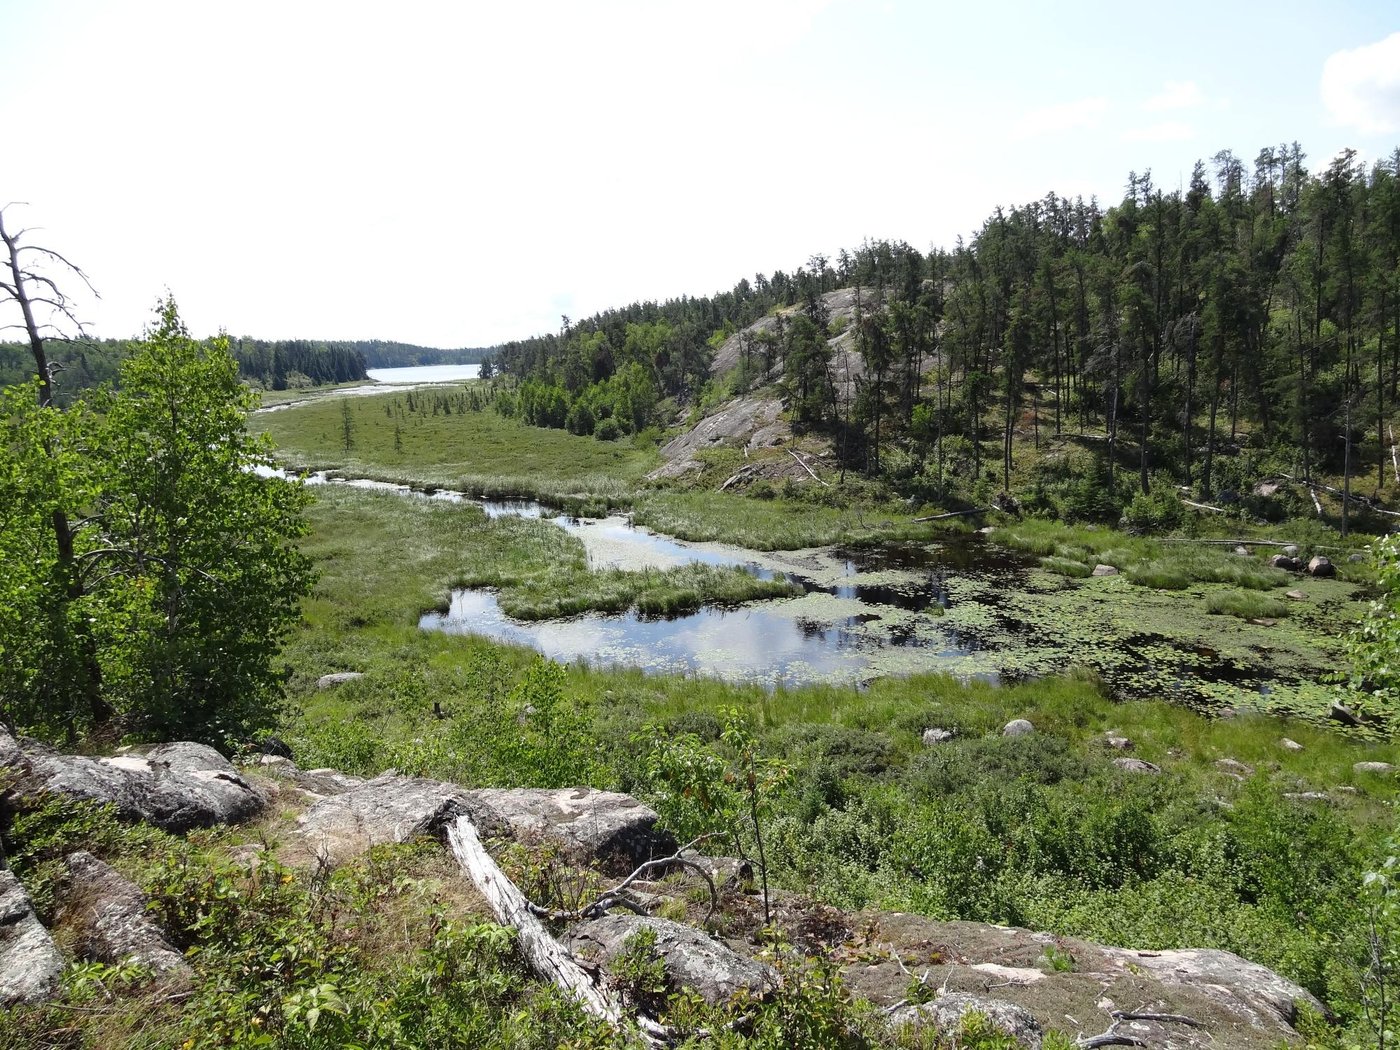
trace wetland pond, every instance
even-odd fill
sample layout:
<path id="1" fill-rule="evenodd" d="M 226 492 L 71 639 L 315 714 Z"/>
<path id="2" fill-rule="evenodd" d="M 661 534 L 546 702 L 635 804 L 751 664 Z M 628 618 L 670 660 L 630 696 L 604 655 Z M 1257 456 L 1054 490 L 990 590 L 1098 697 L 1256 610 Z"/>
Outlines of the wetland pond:
<path id="1" fill-rule="evenodd" d="M 1332 580 L 1307 580 L 1308 598 L 1286 619 L 1261 625 L 1204 611 L 1204 587 L 1168 592 L 1132 585 L 1124 575 L 1072 580 L 1044 571 L 1036 558 L 1000 547 L 978 533 L 934 540 L 763 553 L 720 544 L 683 542 L 634 525 L 625 517 L 579 520 L 528 500 L 485 501 L 447 490 L 417 491 L 406 486 L 318 474 L 305 479 L 475 505 L 494 518 L 509 515 L 539 520 L 541 528 L 562 528 L 583 542 L 593 569 L 665 569 L 691 562 L 741 566 L 765 579 L 780 575 L 802 586 L 802 594 L 668 617 L 595 613 L 554 620 L 518 621 L 504 615 L 490 589 L 454 590 L 446 609 L 423 614 L 422 629 L 477 635 L 533 647 L 553 660 L 607 666 L 634 666 L 650 672 L 696 674 L 771 687 L 823 683 L 860 686 L 877 677 L 941 670 L 965 679 L 1025 679 L 1084 666 L 1100 676 L 1109 692 L 1120 699 L 1167 699 L 1210 711 L 1243 708 L 1313 715 L 1328 708 L 1323 674 L 1339 664 L 1337 632 L 1360 613 L 1352 585 Z"/>

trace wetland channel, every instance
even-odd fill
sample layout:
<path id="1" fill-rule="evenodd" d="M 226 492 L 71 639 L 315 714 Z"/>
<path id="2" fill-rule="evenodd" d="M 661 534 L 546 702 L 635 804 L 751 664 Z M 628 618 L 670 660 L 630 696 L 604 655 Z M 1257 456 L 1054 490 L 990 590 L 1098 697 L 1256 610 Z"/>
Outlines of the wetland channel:
<path id="1" fill-rule="evenodd" d="M 504 615 L 490 589 L 456 589 L 445 609 L 422 614 L 419 627 L 527 645 L 556 661 L 639 667 L 647 672 L 703 675 L 773 687 L 818 683 L 862 685 L 877 677 L 941 670 L 965 679 L 1022 679 L 1087 666 L 1101 677 L 1111 694 L 1123 699 L 1170 699 L 1209 711 L 1240 707 L 1299 712 L 1316 709 L 1333 639 L 1317 628 L 1339 612 L 1345 596 L 1334 596 L 1274 636 L 1226 617 L 1196 615 L 1199 595 L 1160 592 L 1134 586 L 1122 576 L 1073 581 L 1042 571 L 1036 558 L 1000 547 L 978 533 L 932 540 L 764 553 L 716 543 L 690 543 L 651 532 L 620 515 L 596 520 L 570 517 L 531 500 L 482 500 L 449 490 L 424 491 L 385 482 L 329 477 L 320 472 L 304 477 L 308 484 L 330 483 L 480 507 L 489 517 L 514 516 L 539 520 L 541 527 L 563 529 L 583 542 L 592 569 L 663 570 L 692 562 L 739 566 L 766 579 L 780 575 L 802 587 L 800 596 L 713 607 L 674 617 L 592 613 L 554 620 L 520 621 Z"/>

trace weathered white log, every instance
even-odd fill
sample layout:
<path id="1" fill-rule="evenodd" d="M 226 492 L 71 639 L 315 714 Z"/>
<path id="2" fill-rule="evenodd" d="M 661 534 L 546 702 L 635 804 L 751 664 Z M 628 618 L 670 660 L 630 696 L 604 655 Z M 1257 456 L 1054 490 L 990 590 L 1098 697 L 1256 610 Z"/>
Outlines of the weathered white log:
<path id="1" fill-rule="evenodd" d="M 1187 506 L 1197 510 L 1208 511 L 1218 513 L 1226 513 L 1226 509 L 1192 501 L 1182 497 L 1181 502 Z"/>
<path id="2" fill-rule="evenodd" d="M 934 521 L 963 516 L 986 513 L 994 509 L 990 507 L 981 507 L 967 510 L 963 510 L 911 518 L 911 522 L 918 523 Z"/>
<path id="3" fill-rule="evenodd" d="M 1394 473 L 1396 482 L 1400 484 L 1400 455 L 1397 455 L 1397 445 L 1393 425 L 1388 425 L 1391 441 L 1391 450 Z"/>
<path id="4" fill-rule="evenodd" d="M 789 455 L 803 467 L 811 477 L 819 483 L 826 487 L 830 487 L 829 483 L 819 478 L 805 462 L 799 457 L 795 451 L 788 449 Z"/>
<path id="5" fill-rule="evenodd" d="M 623 1015 L 620 1004 L 603 988 L 599 987 L 568 951 L 561 946 L 533 914 L 529 903 L 522 893 L 503 873 L 485 849 L 470 818 L 462 815 L 448 827 L 448 838 L 453 854 L 487 901 L 499 922 L 516 929 L 520 946 L 532 968 L 541 978 L 550 981 L 578 1002 L 587 1013 L 617 1025 L 622 1023 Z"/>

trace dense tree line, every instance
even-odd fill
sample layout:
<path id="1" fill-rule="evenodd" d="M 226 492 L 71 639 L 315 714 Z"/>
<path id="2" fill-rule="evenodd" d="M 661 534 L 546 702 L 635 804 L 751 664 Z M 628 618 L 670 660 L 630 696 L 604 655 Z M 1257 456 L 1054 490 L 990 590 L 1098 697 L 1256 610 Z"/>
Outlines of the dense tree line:
<path id="1" fill-rule="evenodd" d="M 364 354 L 351 343 L 304 340 L 283 340 L 271 341 L 242 337 L 233 342 L 232 349 L 241 378 L 258 381 L 267 389 L 282 390 L 290 388 L 347 382 L 366 379 L 367 360 Z"/>
<path id="2" fill-rule="evenodd" d="M 476 348 L 468 347 L 443 349 L 384 340 L 356 340 L 334 345 L 344 346 L 363 355 L 367 368 L 405 367 L 479 363 L 489 352 L 489 348 Z"/>
<path id="3" fill-rule="evenodd" d="M 1016 469 L 1016 441 L 1073 434 L 1097 448 L 1099 480 L 1147 493 L 1157 475 L 1211 496 L 1235 483 L 1220 455 L 1246 442 L 1306 475 L 1340 475 L 1346 488 L 1364 470 L 1384 486 L 1392 436 L 1389 422 L 1400 391 L 1400 151 L 1366 169 L 1348 150 L 1311 173 L 1297 143 L 1261 150 L 1251 166 L 1227 150 L 1196 166 L 1187 188 L 1165 191 L 1148 174 L 1130 174 L 1124 198 L 1112 206 L 1055 196 L 994 213 L 968 242 L 923 254 L 905 243 L 869 242 L 832 260 L 816 255 L 793 275 L 759 276 L 715 297 L 636 304 L 497 349 L 490 371 L 532 384 L 531 401 L 549 406 L 538 418 L 548 425 L 568 424 L 575 403 L 635 364 L 657 397 L 694 398 L 707 380 L 712 350 L 776 307 L 799 307 L 740 337 L 743 352 L 734 390 L 762 378 L 780 383 L 796 423 L 830 430 L 850 465 L 945 491 L 949 484 L 1027 485 Z M 827 293 L 843 286 L 857 289 L 854 314 L 831 324 Z"/>

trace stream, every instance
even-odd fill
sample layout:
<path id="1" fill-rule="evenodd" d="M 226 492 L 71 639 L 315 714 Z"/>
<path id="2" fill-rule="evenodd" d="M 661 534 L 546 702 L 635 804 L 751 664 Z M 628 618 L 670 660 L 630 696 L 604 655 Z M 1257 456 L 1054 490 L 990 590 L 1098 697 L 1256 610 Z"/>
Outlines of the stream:
<path id="1" fill-rule="evenodd" d="M 1133 586 L 1120 577 L 1072 583 L 1039 570 L 1037 559 L 999 547 L 978 534 L 933 540 L 765 553 L 717 543 L 692 543 L 654 533 L 620 515 L 594 520 L 571 517 L 531 500 L 484 500 L 446 489 L 425 491 L 386 482 L 328 477 L 325 472 L 304 476 L 307 484 L 335 484 L 480 507 L 489 517 L 518 516 L 561 528 L 582 541 L 593 569 L 662 570 L 693 562 L 740 566 L 762 578 L 785 577 L 804 588 L 801 595 L 728 607 L 711 606 L 676 617 L 591 613 L 555 620 L 521 622 L 505 615 L 490 589 L 455 589 L 446 610 L 423 614 L 419 627 L 528 645 L 557 662 L 639 667 L 647 672 L 701 675 L 777 688 L 817 683 L 862 686 L 878 677 L 940 670 L 965 679 L 1014 680 L 1061 672 L 1076 664 L 1092 667 L 1115 697 L 1159 697 L 1214 711 L 1236 706 L 1287 708 L 1284 685 L 1312 689 L 1317 652 L 1290 652 L 1241 634 L 1233 620 L 1189 618 L 1189 599 Z"/>

